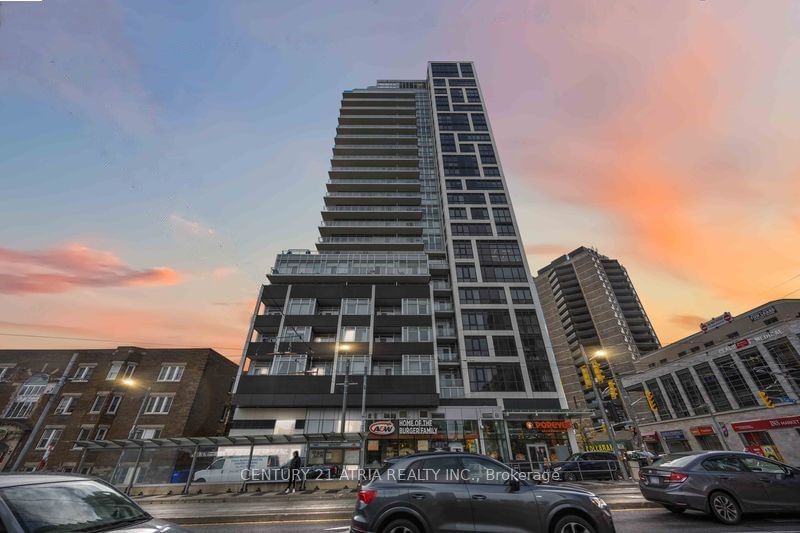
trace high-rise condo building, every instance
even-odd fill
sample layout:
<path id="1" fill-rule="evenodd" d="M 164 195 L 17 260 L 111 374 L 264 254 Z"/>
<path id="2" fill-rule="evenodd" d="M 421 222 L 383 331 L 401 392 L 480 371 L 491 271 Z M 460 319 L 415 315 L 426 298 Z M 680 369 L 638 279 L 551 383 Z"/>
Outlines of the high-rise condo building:
<path id="1" fill-rule="evenodd" d="M 481 89 L 472 62 L 431 62 L 423 80 L 380 80 L 374 86 L 343 92 L 316 250 L 285 250 L 278 257 L 259 296 L 234 393 L 231 435 L 245 435 L 304 436 L 308 463 L 373 464 L 396 455 L 436 449 L 481 452 L 506 460 L 541 460 L 565 456 L 575 449 L 564 395 L 525 255 Z"/>
<path id="2" fill-rule="evenodd" d="M 634 371 L 633 362 L 643 355 L 658 349 L 660 344 L 625 268 L 616 260 L 600 254 L 594 249 L 581 247 L 568 254 L 561 256 L 539 271 L 535 280 L 566 395 L 572 409 L 592 411 L 590 426 L 598 429 L 600 423 L 599 406 L 591 387 L 587 387 L 586 379 L 593 370 L 585 366 L 583 352 L 592 360 L 601 349 L 603 357 L 596 360 L 605 379 L 601 389 L 610 421 L 622 423 L 626 418 L 620 394 L 613 400 L 606 386 L 611 375 L 609 361 L 613 367 L 614 374 L 619 376 Z M 584 427 L 584 436 L 593 434 Z"/>

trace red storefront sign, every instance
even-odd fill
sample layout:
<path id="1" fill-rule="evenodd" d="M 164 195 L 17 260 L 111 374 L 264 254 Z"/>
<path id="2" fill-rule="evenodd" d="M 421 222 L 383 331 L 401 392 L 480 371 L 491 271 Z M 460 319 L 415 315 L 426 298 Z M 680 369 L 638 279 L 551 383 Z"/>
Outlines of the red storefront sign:
<path id="1" fill-rule="evenodd" d="M 745 422 L 731 423 L 733 430 L 737 432 L 759 430 L 779 429 L 788 428 L 800 427 L 800 415 L 786 417 L 748 421 Z"/>
<path id="2" fill-rule="evenodd" d="M 702 436 L 713 435 L 715 434 L 714 430 L 712 426 L 697 426 L 693 427 L 690 427 L 690 431 L 692 435 L 697 436 Z"/>
<path id="3" fill-rule="evenodd" d="M 735 345 L 736 348 L 739 349 L 743 348 L 749 345 L 749 340 L 747 339 L 743 339 L 736 342 Z"/>
<path id="4" fill-rule="evenodd" d="M 658 441 L 658 437 L 656 433 L 653 433 L 649 434 L 642 434 L 642 438 L 644 442 L 655 443 L 659 442 Z"/>

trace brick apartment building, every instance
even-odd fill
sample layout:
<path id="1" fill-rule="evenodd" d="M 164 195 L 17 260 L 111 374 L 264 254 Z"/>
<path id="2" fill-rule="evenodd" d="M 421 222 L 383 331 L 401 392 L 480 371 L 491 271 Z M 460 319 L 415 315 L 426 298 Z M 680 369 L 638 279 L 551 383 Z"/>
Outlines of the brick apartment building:
<path id="1" fill-rule="evenodd" d="M 212 349 L 151 349 L 123 346 L 114 349 L 58 350 L 0 350 L 0 470 L 8 471 L 13 468 L 28 439 L 32 441 L 26 454 L 17 466 L 19 470 L 75 471 L 81 459 L 81 451 L 73 446 L 75 441 L 215 435 L 223 433 L 231 386 L 237 366 Z M 106 457 L 85 458 L 81 471 L 95 473 L 94 467 L 109 471 L 117 460 L 106 453 Z M 47 413 L 43 426 L 33 435 L 35 424 L 46 409 Z M 63 385 L 59 391 L 58 382 L 63 378 Z"/>

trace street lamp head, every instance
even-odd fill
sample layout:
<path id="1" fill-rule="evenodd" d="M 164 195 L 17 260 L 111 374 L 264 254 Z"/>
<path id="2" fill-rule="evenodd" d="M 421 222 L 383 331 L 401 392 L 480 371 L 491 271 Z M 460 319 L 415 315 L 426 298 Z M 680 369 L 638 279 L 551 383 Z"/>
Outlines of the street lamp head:
<path id="1" fill-rule="evenodd" d="M 127 386 L 134 386 L 136 385 L 136 381 L 130 378 L 126 378 L 122 380 L 121 379 L 121 383 Z"/>
<path id="2" fill-rule="evenodd" d="M 340 344 L 339 349 L 341 351 L 347 352 L 350 348 L 350 345 L 346 344 Z"/>
<path id="3" fill-rule="evenodd" d="M 603 357 L 607 355 L 607 353 L 606 351 L 602 349 L 599 349 L 594 352 L 594 356 L 597 357 Z"/>

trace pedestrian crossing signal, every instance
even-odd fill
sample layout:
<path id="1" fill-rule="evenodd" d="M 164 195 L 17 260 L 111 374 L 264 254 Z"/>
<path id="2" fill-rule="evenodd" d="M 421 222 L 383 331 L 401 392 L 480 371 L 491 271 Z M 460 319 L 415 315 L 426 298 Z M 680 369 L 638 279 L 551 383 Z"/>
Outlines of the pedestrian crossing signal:
<path id="1" fill-rule="evenodd" d="M 774 407 L 774 403 L 771 399 L 768 394 L 765 390 L 759 390 L 758 394 L 764 404 L 767 408 L 772 408 Z"/>

